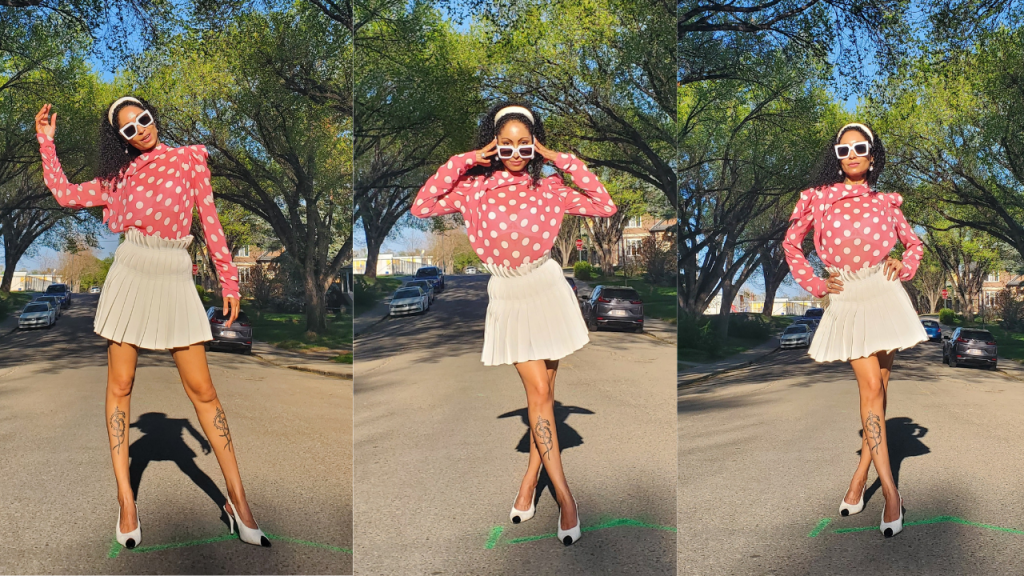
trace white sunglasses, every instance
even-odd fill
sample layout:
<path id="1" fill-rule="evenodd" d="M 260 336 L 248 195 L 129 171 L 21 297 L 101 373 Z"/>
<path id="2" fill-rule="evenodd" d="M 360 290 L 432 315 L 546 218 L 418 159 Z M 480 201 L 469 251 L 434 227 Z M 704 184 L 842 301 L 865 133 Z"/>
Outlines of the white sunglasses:
<path id="1" fill-rule="evenodd" d="M 511 146 L 497 146 L 497 156 L 501 159 L 510 159 L 517 153 L 521 159 L 533 159 L 535 152 L 535 148 L 533 144 L 525 144 L 527 145 Z"/>
<path id="2" fill-rule="evenodd" d="M 871 144 L 866 141 L 860 141 L 847 144 L 840 144 L 834 145 L 835 153 L 838 159 L 844 159 L 849 158 L 853 154 L 859 157 L 867 156 L 870 152 Z"/>
<path id="3" fill-rule="evenodd" d="M 131 140 L 138 134 L 141 128 L 151 125 L 154 121 L 152 116 L 148 110 L 145 110 L 134 119 L 120 128 L 119 133 L 127 140 Z"/>

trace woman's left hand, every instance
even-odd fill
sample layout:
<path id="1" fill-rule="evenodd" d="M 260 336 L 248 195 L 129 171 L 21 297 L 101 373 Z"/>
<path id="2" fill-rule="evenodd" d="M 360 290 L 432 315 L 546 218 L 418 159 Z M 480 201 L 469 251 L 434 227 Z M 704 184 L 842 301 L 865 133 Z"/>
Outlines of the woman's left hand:
<path id="1" fill-rule="evenodd" d="M 545 160 L 553 163 L 557 160 L 559 153 L 558 153 L 546 148 L 540 141 L 535 140 L 534 145 L 536 150 Z"/>
<path id="2" fill-rule="evenodd" d="M 222 308 L 223 314 L 229 317 L 225 323 L 225 327 L 230 327 L 233 322 L 237 319 L 239 312 L 239 300 L 233 296 L 225 296 L 223 299 L 223 306 Z"/>
<path id="3" fill-rule="evenodd" d="M 887 279 L 892 280 L 897 280 L 904 266 L 902 261 L 894 257 L 890 257 L 885 261 L 884 270 Z"/>

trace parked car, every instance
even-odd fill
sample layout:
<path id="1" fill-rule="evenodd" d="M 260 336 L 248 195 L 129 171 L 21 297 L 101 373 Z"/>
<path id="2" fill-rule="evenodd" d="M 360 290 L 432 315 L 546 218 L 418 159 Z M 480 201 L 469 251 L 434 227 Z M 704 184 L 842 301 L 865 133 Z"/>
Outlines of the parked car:
<path id="1" fill-rule="evenodd" d="M 816 319 L 810 318 L 799 318 L 793 321 L 792 325 L 806 325 L 810 330 L 813 333 L 817 328 L 821 321 Z"/>
<path id="2" fill-rule="evenodd" d="M 42 295 L 34 297 L 33 302 L 48 302 L 53 306 L 56 312 L 56 319 L 60 318 L 62 314 L 63 300 L 59 295 Z"/>
<path id="3" fill-rule="evenodd" d="M 444 275 L 440 268 L 433 266 L 427 266 L 418 269 L 415 275 L 415 279 L 420 279 L 429 280 L 434 286 L 435 291 L 439 293 L 444 291 L 445 285 L 445 280 Z"/>
<path id="4" fill-rule="evenodd" d="M 229 317 L 223 313 L 223 308 L 214 306 L 207 309 L 207 315 L 213 337 L 213 341 L 206 343 L 207 350 L 222 349 L 240 350 L 247 355 L 252 353 L 252 327 L 250 319 L 244 312 L 239 312 L 238 316 L 229 328 L 225 325 Z"/>
<path id="5" fill-rule="evenodd" d="M 787 327 L 783 332 L 780 338 L 780 347 L 784 349 L 802 347 L 809 347 L 813 333 L 813 331 L 810 326 L 806 324 L 800 324 L 794 323 Z"/>
<path id="6" fill-rule="evenodd" d="M 808 308 L 805 312 L 802 318 L 812 319 L 816 319 L 820 320 L 823 316 L 824 312 L 824 308 Z"/>
<path id="7" fill-rule="evenodd" d="M 926 319 L 921 321 L 930 341 L 942 342 L 942 333 L 940 324 L 936 321 Z"/>
<path id="8" fill-rule="evenodd" d="M 477 268 L 472 266 L 467 267 L 463 269 L 463 274 L 472 275 L 477 274 L 478 272 Z"/>
<path id="9" fill-rule="evenodd" d="M 389 310 L 389 314 L 392 316 L 420 313 L 425 313 L 429 307 L 429 296 L 423 289 L 417 286 L 398 288 L 391 300 Z"/>
<path id="10" fill-rule="evenodd" d="M 943 337 L 943 361 L 953 368 L 962 365 L 978 365 L 985 366 L 994 371 L 997 367 L 997 344 L 994 337 L 989 331 L 972 328 L 956 328 L 951 337 Z"/>
<path id="11" fill-rule="evenodd" d="M 643 302 L 636 290 L 630 287 L 597 285 L 593 290 L 589 298 L 583 304 L 582 312 L 589 330 L 596 331 L 603 326 L 607 326 L 631 328 L 636 332 L 642 332 L 644 319 Z"/>
<path id="12" fill-rule="evenodd" d="M 57 315 L 57 310 L 51 302 L 43 301 L 35 301 L 27 304 L 20 314 L 18 322 L 18 329 L 24 329 L 42 326 L 49 327 L 56 323 Z"/>
<path id="13" fill-rule="evenodd" d="M 578 290 L 575 282 L 573 278 L 569 277 L 566 277 L 567 280 L 573 291 L 574 295 L 578 298 L 579 294 L 578 295 Z"/>
<path id="14" fill-rule="evenodd" d="M 434 301 L 436 294 L 432 283 L 428 280 L 411 280 L 403 283 L 401 287 L 419 286 L 424 292 L 428 293 L 428 307 Z"/>
<path id="15" fill-rule="evenodd" d="M 72 293 L 69 286 L 65 284 L 52 284 L 46 288 L 45 294 L 61 297 L 61 307 L 66 308 L 70 307 L 72 303 Z"/>
<path id="16" fill-rule="evenodd" d="M 90 295 L 91 294 L 98 294 L 101 292 L 101 288 L 98 286 L 92 286 L 89 290 Z"/>

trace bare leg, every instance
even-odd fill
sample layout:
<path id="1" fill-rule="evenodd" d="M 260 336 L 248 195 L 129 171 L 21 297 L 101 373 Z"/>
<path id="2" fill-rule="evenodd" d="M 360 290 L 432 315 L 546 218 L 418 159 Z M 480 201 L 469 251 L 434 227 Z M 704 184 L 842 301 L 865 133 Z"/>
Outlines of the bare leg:
<path id="1" fill-rule="evenodd" d="M 531 437 L 530 446 L 528 467 L 521 484 L 515 505 L 518 510 L 528 510 L 531 506 L 534 495 L 534 491 L 538 482 L 538 478 L 542 464 L 541 456 L 536 444 L 533 440 L 532 426 L 531 425 L 530 439 Z M 552 397 L 553 399 L 554 391 L 555 378 L 557 371 L 557 362 L 555 362 L 553 367 L 549 365 L 547 369 L 548 381 Z"/>
<path id="2" fill-rule="evenodd" d="M 135 375 L 138 353 L 137 349 L 132 345 L 108 341 L 108 374 L 105 407 L 106 426 L 111 449 L 111 454 L 117 487 L 117 494 L 121 512 L 119 521 L 121 532 L 129 532 L 137 528 L 134 496 L 131 485 L 129 467 L 129 445 L 130 401 Z"/>
<path id="3" fill-rule="evenodd" d="M 878 475 L 886 502 L 883 520 L 890 523 L 900 517 L 900 501 L 890 468 L 885 424 L 884 399 L 885 394 L 882 382 L 881 368 L 878 357 L 874 355 L 850 361 L 858 382 L 860 394 L 860 409 L 863 428 L 872 462 Z"/>
<path id="4" fill-rule="evenodd" d="M 849 489 L 844 500 L 850 504 L 855 504 L 859 501 L 864 486 L 867 482 L 869 469 L 871 464 L 871 453 L 866 435 L 863 434 L 860 461 L 851 481 Z M 883 390 L 883 413 L 887 408 L 887 388 L 895 355 L 895 351 L 877 353 L 881 371 Z"/>
<path id="5" fill-rule="evenodd" d="M 533 439 L 549 478 L 555 490 L 555 497 L 561 508 L 561 528 L 565 530 L 575 526 L 577 519 L 575 504 L 564 476 L 555 426 L 553 389 L 550 384 L 548 370 L 557 371 L 557 361 L 534 360 L 515 365 L 522 379 L 526 390 L 528 403 L 528 413 Z"/>
<path id="6" fill-rule="evenodd" d="M 257 526 L 247 503 L 238 468 L 231 435 L 223 408 L 218 398 L 210 376 L 203 344 L 194 344 L 186 348 L 173 349 L 172 353 L 187 395 L 192 402 L 203 430 L 209 440 L 225 478 L 229 498 L 238 507 L 235 512 L 246 526 L 253 528 Z"/>

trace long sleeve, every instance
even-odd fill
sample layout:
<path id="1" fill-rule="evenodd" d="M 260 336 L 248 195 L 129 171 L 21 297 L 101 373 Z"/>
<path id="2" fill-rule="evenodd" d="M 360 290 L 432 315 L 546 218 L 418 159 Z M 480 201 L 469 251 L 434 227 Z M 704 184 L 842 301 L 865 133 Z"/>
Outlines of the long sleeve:
<path id="1" fill-rule="evenodd" d="M 465 173 L 476 164 L 474 154 L 464 153 L 452 157 L 422 186 L 413 202 L 411 212 L 415 217 L 424 218 L 460 212 L 465 208 L 466 197 L 461 191 L 472 187 L 470 181 L 464 177 Z"/>
<path id="2" fill-rule="evenodd" d="M 556 166 L 562 170 L 569 173 L 574 184 L 583 190 L 582 192 L 564 185 L 562 179 L 559 175 L 554 175 L 544 179 L 542 183 L 548 186 L 550 190 L 560 196 L 565 213 L 584 216 L 601 217 L 609 217 L 617 212 L 617 208 L 608 193 L 595 175 L 587 169 L 583 162 L 577 159 L 574 154 L 559 154 Z"/>
<path id="3" fill-rule="evenodd" d="M 896 234 L 905 247 L 902 259 L 904 266 L 899 275 L 900 280 L 909 281 L 913 279 L 923 257 L 923 243 L 914 233 L 911 226 L 906 219 L 900 207 L 903 202 L 902 196 L 897 193 L 887 194 L 893 215 L 893 220 Z"/>
<path id="4" fill-rule="evenodd" d="M 57 157 L 54 143 L 51 138 L 41 133 L 37 133 L 37 139 L 40 145 L 44 182 L 53 194 L 56 201 L 63 207 L 76 208 L 83 208 L 107 205 L 108 197 L 103 185 L 98 178 L 82 184 L 73 184 L 68 181 Z"/>
<path id="5" fill-rule="evenodd" d="M 798 284 L 816 297 L 824 297 L 827 293 L 827 287 L 824 280 L 814 275 L 814 270 L 805 256 L 802 247 L 803 241 L 808 231 L 813 226 L 814 216 L 812 208 L 812 196 L 814 191 L 810 189 L 802 192 L 790 219 L 791 223 L 782 244 L 793 277 Z"/>
<path id="6" fill-rule="evenodd" d="M 218 215 L 210 182 L 210 174 L 206 159 L 208 155 L 205 146 L 198 145 L 189 147 L 191 152 L 190 165 L 184 164 L 183 169 L 190 170 L 194 199 L 199 212 L 208 248 L 216 266 L 219 280 L 225 297 L 230 296 L 240 299 L 237 268 L 233 262 Z"/>

